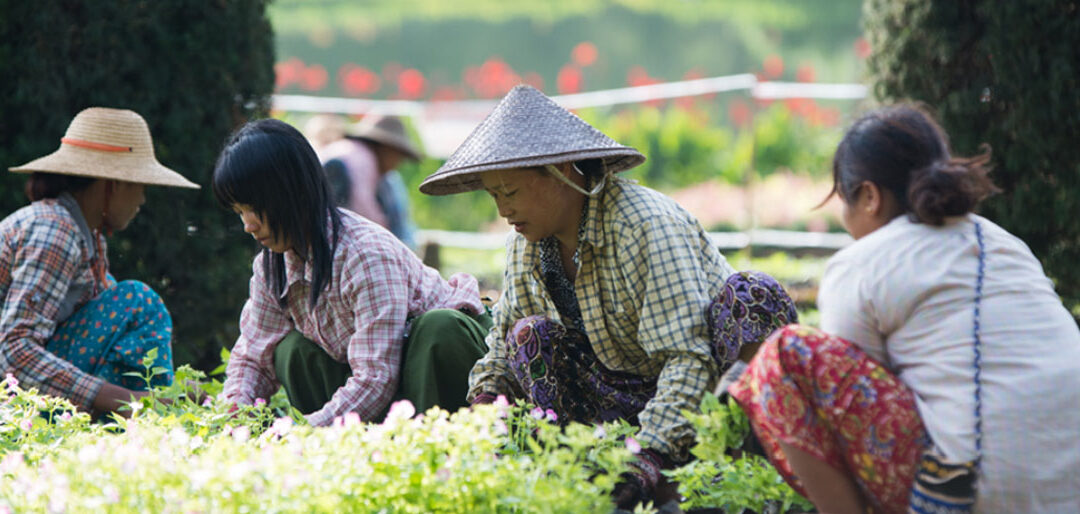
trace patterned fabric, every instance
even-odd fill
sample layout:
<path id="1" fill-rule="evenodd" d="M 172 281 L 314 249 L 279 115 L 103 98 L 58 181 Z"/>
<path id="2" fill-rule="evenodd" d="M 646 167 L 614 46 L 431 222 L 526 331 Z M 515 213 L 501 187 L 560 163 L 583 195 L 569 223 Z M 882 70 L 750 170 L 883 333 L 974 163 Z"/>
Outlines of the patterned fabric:
<path id="1" fill-rule="evenodd" d="M 373 418 L 385 408 L 397 388 L 407 319 L 437 308 L 464 309 L 472 313 L 484 312 L 475 278 L 465 274 L 458 274 L 445 281 L 434 269 L 424 266 L 417 256 L 387 231 L 349 211 L 341 210 L 343 227 L 333 259 L 331 281 L 313 309 L 308 303 L 313 269 L 291 251 L 285 253 L 286 272 L 285 307 L 281 307 L 266 283 L 261 255 L 255 258 L 248 299 L 241 314 L 240 335 L 232 351 L 223 392 L 227 398 L 249 405 L 257 398 L 267 398 L 277 390 L 279 383 L 274 371 L 273 350 L 293 328 L 318 345 L 336 361 L 349 364 L 354 374 L 322 409 L 308 415 L 307 420 L 314 426 L 329 425 L 336 416 L 355 411 L 364 419 Z"/>
<path id="2" fill-rule="evenodd" d="M 96 297 L 105 287 L 94 275 L 94 267 L 108 268 L 104 237 L 100 235 L 92 236 L 77 208 L 73 211 L 63 206 L 63 198 L 37 201 L 11 214 L 0 223 L 0 297 L 3 301 L 0 322 L 0 374 L 10 373 L 28 387 L 36 387 L 41 393 L 66 398 L 78 407 L 89 409 L 104 381 L 81 371 L 77 367 L 46 350 L 45 345 L 59 324 L 78 307 Z M 95 251 L 95 244 L 101 248 L 100 252 Z"/>
<path id="3" fill-rule="evenodd" d="M 578 247 L 580 264 L 574 287 L 584 322 L 585 334 L 599 362 L 610 370 L 638 376 L 657 377 L 658 393 L 638 416 L 643 429 L 638 436 L 644 446 L 682 460 L 693 441 L 694 431 L 680 411 L 696 408 L 704 392 L 712 388 L 719 374 L 713 359 L 708 325 L 703 314 L 732 270 L 698 222 L 672 200 L 652 190 L 620 180 L 610 180 L 600 195 L 587 201 L 585 225 Z M 516 322 L 530 316 L 548 316 L 565 325 L 543 281 L 539 266 L 539 245 L 514 234 L 508 241 L 504 291 L 495 309 L 495 327 L 487 337 L 488 353 L 474 368 L 470 378 L 470 399 L 482 393 L 525 397 L 513 371 L 507 337 Z"/>
<path id="4" fill-rule="evenodd" d="M 516 322 L 508 338 L 507 347 L 511 354 L 511 366 L 517 380 L 530 402 L 544 409 L 551 409 L 558 414 L 560 423 L 576 422 L 589 423 L 625 419 L 636 425 L 638 414 L 656 394 L 656 380 L 608 369 L 597 358 L 586 336 L 578 330 L 569 329 L 547 317 L 532 316 Z"/>
<path id="5" fill-rule="evenodd" d="M 851 343 L 807 327 L 792 325 L 777 332 L 764 343 L 744 375 L 729 390 L 747 414 L 771 461 L 788 483 L 802 494 L 806 493 L 779 446 L 780 441 L 795 447 L 852 476 L 867 498 L 882 512 L 905 512 L 919 458 L 929 442 L 915 406 L 913 394 L 898 378 Z"/>
<path id="6" fill-rule="evenodd" d="M 47 350 L 73 364 L 84 372 L 104 379 L 110 383 L 134 390 L 147 390 L 147 383 L 141 378 L 123 375 L 128 372 L 145 373 L 141 360 L 146 353 L 155 348 L 159 351 L 153 366 L 168 370 L 151 381 L 153 386 L 171 385 L 174 374 L 171 343 L 172 320 L 159 295 L 142 282 L 128 280 L 106 290 L 81 308 L 59 326 L 46 345 Z"/>
<path id="7" fill-rule="evenodd" d="M 748 271 L 736 273 L 728 277 L 719 296 L 709 307 L 707 314 L 712 333 L 714 355 L 723 373 L 737 360 L 744 345 L 760 344 L 778 328 L 798 322 L 798 315 L 793 301 L 780 284 L 766 273 Z"/>
<path id="8" fill-rule="evenodd" d="M 560 316 L 570 328 L 583 332 L 585 328 L 577 298 L 574 289 L 574 284 L 569 279 L 563 266 L 559 245 L 557 238 L 551 236 L 540 241 L 540 269 L 544 282 Z"/>

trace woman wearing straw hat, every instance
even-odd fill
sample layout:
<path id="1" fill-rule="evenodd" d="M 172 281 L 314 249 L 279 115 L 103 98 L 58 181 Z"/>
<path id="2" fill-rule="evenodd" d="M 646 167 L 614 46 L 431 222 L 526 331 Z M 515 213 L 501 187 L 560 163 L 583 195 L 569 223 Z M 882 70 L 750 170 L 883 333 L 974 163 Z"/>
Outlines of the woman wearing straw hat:
<path id="1" fill-rule="evenodd" d="M 703 394 L 715 386 L 718 376 L 739 357 L 739 340 L 712 329 L 706 311 L 720 299 L 727 277 L 738 277 L 694 218 L 670 199 L 654 191 L 612 176 L 645 161 L 636 149 L 620 145 L 530 86 L 519 86 L 512 90 L 442 166 L 419 186 L 422 192 L 437 195 L 484 189 L 517 233 L 508 240 L 504 289 L 495 309 L 495 323 L 486 340 L 490 350 L 471 371 L 469 397 L 473 403 L 491 402 L 500 394 L 524 399 L 556 412 L 561 421 L 597 422 L 620 418 L 641 424 L 638 438 L 644 447 L 634 470 L 615 492 L 616 503 L 625 508 L 652 494 L 660 479 L 659 469 L 685 460 L 695 433 L 681 411 L 697 409 Z M 783 300 L 772 305 L 782 322 L 795 313 L 783 290 L 775 286 Z"/>
<path id="2" fill-rule="evenodd" d="M 231 353 L 223 395 L 234 402 L 248 404 L 271 395 L 281 384 L 292 403 L 315 426 L 327 425 L 351 412 L 364 421 L 379 421 L 395 398 L 409 399 L 420 412 L 435 405 L 451 410 L 466 406 L 467 375 L 484 351 L 483 338 L 492 322 L 481 302 L 475 278 L 461 273 L 444 280 L 388 231 L 369 220 L 333 204 L 326 178 L 313 149 L 297 130 L 279 120 L 261 120 L 247 124 L 231 137 L 219 158 L 214 171 L 213 189 L 220 202 L 238 214 L 247 232 L 265 247 L 254 261 L 249 296 L 240 318 L 240 335 Z"/>
<path id="3" fill-rule="evenodd" d="M 135 216 L 144 200 L 144 185 L 159 185 L 192 188 L 200 187 L 157 162 L 148 125 L 135 111 L 94 107 L 81 111 L 71 122 L 57 151 L 9 171 L 30 174 L 25 190 L 32 203 L 0 221 L 0 296 L 3 300 L 0 322 L 0 372 L 44 393 L 66 398 L 79 408 L 97 414 L 117 412 L 122 403 L 145 394 L 146 382 L 123 374 L 143 371 L 141 360 L 149 351 L 156 350 L 154 366 L 167 370 L 153 379 L 153 385 L 172 383 L 171 318 L 159 296 L 143 283 L 129 280 L 117 283 L 108 272 L 105 234 L 124 229 Z"/>

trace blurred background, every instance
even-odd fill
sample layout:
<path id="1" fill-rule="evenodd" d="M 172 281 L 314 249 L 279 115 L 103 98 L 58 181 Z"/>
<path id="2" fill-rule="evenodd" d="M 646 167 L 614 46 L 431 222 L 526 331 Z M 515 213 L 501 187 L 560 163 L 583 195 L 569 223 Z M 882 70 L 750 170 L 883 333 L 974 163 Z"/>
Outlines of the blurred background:
<path id="1" fill-rule="evenodd" d="M 150 124 L 159 160 L 205 187 L 197 192 L 150 187 L 146 206 L 128 229 L 110 238 L 110 260 L 116 277 L 141 279 L 161 292 L 175 319 L 175 361 L 210 370 L 217 365 L 219 350 L 233 345 L 256 247 L 233 214 L 216 203 L 209 186 L 214 161 L 227 135 L 248 120 L 272 115 L 302 128 L 313 115 L 335 113 L 352 123 L 372 114 L 401 114 L 409 133 L 426 148 L 426 159 L 397 168 L 407 187 L 411 217 L 420 230 L 418 252 L 445 275 L 460 271 L 476 274 L 489 294 L 498 295 L 503 265 L 502 241 L 508 227 L 497 218 L 493 202 L 480 193 L 428 198 L 415 187 L 432 173 L 507 91 L 521 82 L 537 87 L 618 141 L 642 150 L 649 161 L 625 175 L 672 196 L 712 231 L 737 269 L 758 269 L 776 276 L 794 293 L 805 321 L 815 323 L 816 285 L 828 256 L 849 240 L 839 224 L 837 200 L 818 207 L 831 188 L 831 154 L 852 117 L 879 103 L 915 99 L 939 114 L 958 154 L 971 154 L 985 141 L 994 148 L 995 177 L 1005 192 L 987 203 L 981 212 L 1025 240 L 1041 260 L 1072 312 L 1080 314 L 1080 225 L 1073 220 L 1080 209 L 1080 149 L 1073 140 L 1080 131 L 1080 29 L 1076 0 L 936 2 L 925 0 L 557 0 L 534 2 L 491 0 L 242 0 L 194 3 L 186 0 L 0 2 L 0 135 L 0 165 L 15 166 L 53 151 L 73 115 L 92 104 L 138 110 Z M 5 172 L 0 179 L 0 217 L 26 204 L 22 176 Z"/>

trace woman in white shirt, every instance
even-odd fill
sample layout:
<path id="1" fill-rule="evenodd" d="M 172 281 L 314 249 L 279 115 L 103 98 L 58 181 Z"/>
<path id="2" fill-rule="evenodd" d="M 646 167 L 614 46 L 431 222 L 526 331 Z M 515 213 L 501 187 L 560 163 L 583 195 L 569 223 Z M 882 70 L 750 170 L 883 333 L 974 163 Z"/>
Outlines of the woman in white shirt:
<path id="1" fill-rule="evenodd" d="M 910 105 L 877 110 L 859 119 L 846 134 L 833 158 L 834 192 L 844 201 L 843 224 L 857 241 L 829 260 L 818 297 L 823 330 L 790 325 L 767 340 L 740 381 L 731 387 L 780 473 L 824 512 L 904 511 L 908 506 L 913 478 L 924 450 L 931 448 L 951 462 L 978 460 L 975 509 L 982 512 L 1080 512 L 1080 332 L 1034 256 L 1022 241 L 973 211 L 978 202 L 996 189 L 987 176 L 990 150 L 971 158 L 952 158 L 944 132 L 931 117 Z M 976 369 L 981 383 L 981 415 L 976 415 Z M 976 315 L 976 283 L 982 284 L 979 311 Z M 976 360 L 976 333 L 981 356 Z"/>

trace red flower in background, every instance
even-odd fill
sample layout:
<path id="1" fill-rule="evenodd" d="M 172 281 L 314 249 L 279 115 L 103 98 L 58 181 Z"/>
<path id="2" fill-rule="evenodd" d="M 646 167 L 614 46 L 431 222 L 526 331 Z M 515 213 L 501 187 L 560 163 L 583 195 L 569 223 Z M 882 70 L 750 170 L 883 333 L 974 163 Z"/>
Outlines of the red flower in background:
<path id="1" fill-rule="evenodd" d="M 315 64 L 306 68 L 302 73 L 300 79 L 301 88 L 307 91 L 317 91 L 323 89 L 327 83 L 328 79 L 328 72 L 321 64 Z"/>
<path id="2" fill-rule="evenodd" d="M 378 75 L 366 68 L 350 63 L 346 63 L 339 70 L 338 74 L 340 86 L 345 93 L 349 95 L 369 95 L 377 91 L 381 85 L 381 80 Z"/>
<path id="3" fill-rule="evenodd" d="M 485 98 L 500 97 L 522 81 L 521 77 L 506 63 L 497 57 L 491 57 L 479 67 L 469 67 L 465 70 L 464 77 L 465 84 L 479 96 Z"/>
<path id="4" fill-rule="evenodd" d="M 766 57 L 763 63 L 763 68 L 766 79 L 774 79 L 778 78 L 782 75 L 784 68 L 784 63 L 781 57 L 775 54 L 773 54 Z"/>
<path id="5" fill-rule="evenodd" d="M 419 98 L 423 95 L 426 85 L 426 81 L 422 73 L 415 69 L 410 68 L 403 71 L 397 76 L 398 90 L 398 97 L 405 99 L 415 99 Z"/>
<path id="6" fill-rule="evenodd" d="M 814 68 L 809 64 L 802 64 L 798 69 L 796 73 L 796 79 L 800 82 L 814 82 L 816 79 L 816 72 Z"/>
<path id="7" fill-rule="evenodd" d="M 282 62 L 279 62 L 274 65 L 275 75 L 275 88 L 280 90 L 293 84 L 300 81 L 305 68 L 304 63 L 299 59 L 294 57 Z"/>
<path id="8" fill-rule="evenodd" d="M 561 68 L 557 76 L 557 89 L 562 94 L 568 94 L 577 93 L 581 91 L 583 83 L 583 77 L 580 69 L 573 65 L 567 64 Z"/>
<path id="9" fill-rule="evenodd" d="M 744 100 L 736 97 L 728 102 L 728 114 L 729 118 L 734 125 L 739 128 L 746 128 L 751 124 L 753 113 L 750 105 Z"/>
<path id="10" fill-rule="evenodd" d="M 871 46 L 868 41 L 864 38 L 860 37 L 855 41 L 854 46 L 854 50 L 857 57 L 861 59 L 864 59 L 870 56 L 872 50 Z"/>
<path id="11" fill-rule="evenodd" d="M 465 96 L 464 92 L 460 86 L 454 86 L 444 85 L 438 87 L 431 96 L 431 101 L 452 101 L 460 99 Z"/>
<path id="12" fill-rule="evenodd" d="M 580 67 L 588 67 L 595 63 L 598 53 L 596 46 L 592 42 L 586 41 L 578 44 L 571 50 L 571 59 L 573 63 Z"/>

